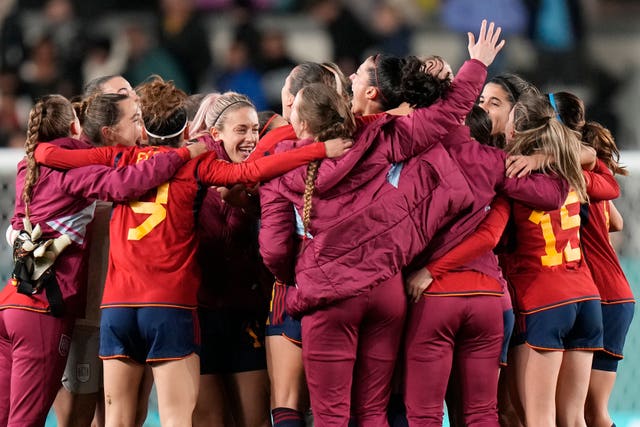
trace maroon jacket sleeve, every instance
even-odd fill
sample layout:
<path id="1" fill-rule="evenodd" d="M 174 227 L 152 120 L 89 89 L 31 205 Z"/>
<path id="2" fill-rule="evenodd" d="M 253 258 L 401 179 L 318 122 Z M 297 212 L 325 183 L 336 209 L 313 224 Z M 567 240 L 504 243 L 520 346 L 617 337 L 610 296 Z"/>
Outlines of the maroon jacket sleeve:
<path id="1" fill-rule="evenodd" d="M 259 238 L 260 253 L 264 263 L 278 280 L 287 284 L 295 283 L 294 276 L 295 251 L 297 244 L 296 240 L 294 206 L 279 191 L 280 180 L 276 179 L 267 183 L 260 187 L 261 215 Z"/>
<path id="2" fill-rule="evenodd" d="M 510 215 L 510 204 L 508 200 L 499 196 L 491 203 L 491 210 L 474 232 L 463 241 L 443 256 L 429 263 L 426 267 L 434 278 L 440 277 L 447 272 L 452 270 L 476 258 L 480 255 L 492 250 L 499 242 Z"/>
<path id="3" fill-rule="evenodd" d="M 586 182 L 587 192 L 591 201 L 612 200 L 618 198 L 620 194 L 620 188 L 616 179 L 603 161 L 598 159 L 593 170 L 589 171 L 583 169 L 583 174 Z"/>
<path id="4" fill-rule="evenodd" d="M 537 210 L 548 211 L 558 209 L 565 201 L 567 197 L 569 189 L 569 184 L 564 178 L 557 176 L 538 173 L 534 173 L 527 176 L 519 178 L 504 178 L 498 188 L 498 192 Z"/>
<path id="5" fill-rule="evenodd" d="M 137 199 L 148 191 L 162 184 L 171 178 L 186 161 L 177 149 L 169 152 L 153 156 L 149 159 L 130 166 L 115 169 L 109 166 L 97 165 L 84 166 L 67 171 L 63 180 L 62 190 L 69 194 L 87 198 L 104 200 L 116 202 L 124 202 Z"/>
<path id="6" fill-rule="evenodd" d="M 477 60 L 468 60 L 462 66 L 452 83 L 450 91 L 445 98 L 438 101 L 431 106 L 417 109 L 407 116 L 398 116 L 393 122 L 393 127 L 389 135 L 391 142 L 390 162 L 398 163 L 415 156 L 427 149 L 437 142 L 441 142 L 451 128 L 462 123 L 464 118 L 472 108 L 482 90 L 487 75 L 486 66 Z"/>
<path id="7" fill-rule="evenodd" d="M 227 185 L 237 183 L 254 183 L 268 180 L 315 160 L 323 159 L 326 155 L 326 149 L 324 143 L 319 142 L 310 144 L 300 148 L 259 158 L 252 162 L 232 163 L 205 154 L 198 165 L 198 176 L 203 183 L 210 185 Z"/>

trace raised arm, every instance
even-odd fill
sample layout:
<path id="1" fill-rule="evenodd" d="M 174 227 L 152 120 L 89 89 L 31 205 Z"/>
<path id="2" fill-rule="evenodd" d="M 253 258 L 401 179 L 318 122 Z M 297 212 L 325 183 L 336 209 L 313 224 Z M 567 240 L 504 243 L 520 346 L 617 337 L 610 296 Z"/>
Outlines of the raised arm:
<path id="1" fill-rule="evenodd" d="M 283 197 L 278 190 L 279 180 L 274 180 L 267 183 L 260 188 L 260 196 L 262 215 L 260 223 L 259 242 L 260 252 L 264 263 L 279 281 L 288 284 L 294 284 L 294 273 L 296 246 L 294 208 L 290 201 Z"/>
<path id="2" fill-rule="evenodd" d="M 490 212 L 471 235 L 443 256 L 430 262 L 426 267 L 418 270 L 410 275 L 406 281 L 406 289 L 409 296 L 416 303 L 422 294 L 429 286 L 433 280 L 441 277 L 446 273 L 464 264 L 493 249 L 499 242 L 510 215 L 510 205 L 508 200 L 499 196 L 492 202 Z"/>
<path id="3" fill-rule="evenodd" d="M 392 138 L 391 157 L 391 162 L 401 162 L 427 149 L 435 143 L 440 142 L 452 127 L 461 123 L 473 106 L 481 92 L 486 78 L 487 68 L 493 61 L 498 52 L 503 48 L 505 41 L 500 41 L 501 27 L 494 28 L 494 24 L 490 23 L 487 29 L 487 22 L 483 19 L 477 43 L 472 33 L 468 33 L 469 39 L 468 47 L 470 59 L 463 64 L 452 83 L 448 95 L 430 107 L 419 108 L 406 116 L 398 117 L 394 123 L 395 133 Z"/>
<path id="4" fill-rule="evenodd" d="M 477 98 L 480 94 L 486 77 L 486 67 L 477 60 L 467 60 L 452 83 L 450 91 L 445 98 L 441 99 L 431 106 L 417 109 L 405 116 L 398 116 L 392 123 L 392 129 L 384 128 L 391 142 L 389 160 L 394 163 L 401 162 L 426 150 L 435 144 L 442 141 L 448 132 L 453 126 L 461 124 L 464 117 L 471 109 Z"/>
<path id="5" fill-rule="evenodd" d="M 62 190 L 69 194 L 87 198 L 119 202 L 124 202 L 137 199 L 148 191 L 169 180 L 189 158 L 183 155 L 177 150 L 153 156 L 149 159 L 130 166 L 115 169 L 109 166 L 97 165 L 84 166 L 66 171 L 62 186 Z"/>

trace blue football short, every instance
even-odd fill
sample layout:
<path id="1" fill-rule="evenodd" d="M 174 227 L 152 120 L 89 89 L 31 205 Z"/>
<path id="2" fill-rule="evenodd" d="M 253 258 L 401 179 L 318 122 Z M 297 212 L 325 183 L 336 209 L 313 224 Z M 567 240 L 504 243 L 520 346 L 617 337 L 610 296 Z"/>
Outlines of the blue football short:
<path id="1" fill-rule="evenodd" d="M 298 345 L 302 345 L 301 326 L 300 321 L 293 318 L 286 312 L 286 297 L 289 287 L 279 282 L 275 282 L 273 287 L 271 304 L 266 329 L 266 336 L 282 336 L 294 343 Z"/>
<path id="2" fill-rule="evenodd" d="M 525 324 L 524 337 L 528 345 L 539 350 L 594 350 L 603 349 L 602 313 L 599 300 L 589 300 L 564 305 L 525 315 Z"/>
<path id="3" fill-rule="evenodd" d="M 185 358 L 194 353 L 199 354 L 200 348 L 200 333 L 196 310 L 165 307 L 115 307 L 102 309 L 100 336 L 100 357 L 104 359 L 127 358 L 140 363 L 147 363 L 160 362 Z"/>

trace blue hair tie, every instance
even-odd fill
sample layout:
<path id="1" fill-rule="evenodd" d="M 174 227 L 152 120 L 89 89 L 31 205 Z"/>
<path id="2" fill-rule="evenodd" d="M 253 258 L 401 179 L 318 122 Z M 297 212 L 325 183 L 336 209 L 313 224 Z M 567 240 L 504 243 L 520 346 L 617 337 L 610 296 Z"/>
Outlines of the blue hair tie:
<path id="1" fill-rule="evenodd" d="M 557 120 L 561 123 L 564 124 L 557 107 L 553 93 L 549 93 L 548 96 L 550 103 L 556 115 Z"/>

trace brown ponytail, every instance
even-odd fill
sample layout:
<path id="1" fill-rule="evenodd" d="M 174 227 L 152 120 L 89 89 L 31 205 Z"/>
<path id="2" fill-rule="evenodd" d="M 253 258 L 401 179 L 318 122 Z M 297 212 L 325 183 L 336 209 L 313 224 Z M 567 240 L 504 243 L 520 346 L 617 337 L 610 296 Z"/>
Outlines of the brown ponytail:
<path id="1" fill-rule="evenodd" d="M 558 92 L 553 94 L 558 111 L 563 123 L 571 129 L 580 133 L 583 142 L 596 150 L 596 156 L 605 162 L 609 168 L 614 174 L 627 175 L 628 171 L 618 163 L 620 154 L 613 137 L 610 131 L 597 122 L 586 122 L 585 117 L 585 107 L 583 102 L 580 98 L 573 94 L 568 92 Z"/>
<path id="2" fill-rule="evenodd" d="M 596 155 L 599 159 L 603 160 L 609 169 L 615 174 L 624 175 L 628 175 L 627 169 L 619 164 L 620 153 L 615 143 L 615 141 L 610 131 L 597 122 L 586 122 L 582 131 L 582 140 L 587 144 L 596 150 Z"/>
<path id="3" fill-rule="evenodd" d="M 320 162 L 318 161 L 314 161 L 309 163 L 307 170 L 307 175 L 305 181 L 305 188 L 303 198 L 304 202 L 303 207 L 302 224 L 303 222 L 303 239 L 306 239 L 311 218 L 312 200 L 313 193 L 315 189 L 315 181 Z"/>
<path id="4" fill-rule="evenodd" d="M 33 187 L 39 176 L 39 168 L 35 159 L 35 151 L 38 141 L 39 128 L 42 120 L 43 106 L 43 101 L 39 100 L 30 112 L 25 147 L 27 168 L 22 195 L 22 199 L 25 204 L 25 215 L 29 217 L 29 207 L 31 200 L 31 195 Z"/>
<path id="5" fill-rule="evenodd" d="M 356 122 L 347 102 L 334 88 L 322 83 L 312 83 L 299 91 L 297 96 L 301 97 L 298 112 L 299 119 L 306 123 L 310 132 L 316 141 L 325 141 L 329 139 L 341 137 L 350 138 L 356 128 Z M 303 212 L 303 222 L 304 236 L 306 237 L 311 215 L 313 193 L 315 188 L 315 181 L 320 161 L 314 161 L 309 164 L 305 184 Z"/>
<path id="6" fill-rule="evenodd" d="M 35 151 L 39 142 L 47 142 L 59 138 L 65 137 L 70 135 L 70 126 L 75 119 L 74 111 L 70 102 L 64 97 L 60 95 L 47 95 L 38 101 L 30 112 L 25 147 L 26 159 L 27 167 L 23 189 L 21 197 L 25 204 L 25 215 L 29 216 L 29 206 L 31 202 L 32 191 L 39 176 L 39 168 L 35 158 Z"/>
<path id="7" fill-rule="evenodd" d="M 356 127 L 356 123 L 355 118 L 346 100 L 339 95 L 333 88 L 321 83 L 314 83 L 303 88 L 298 94 L 301 98 L 298 114 L 301 120 L 307 123 L 309 131 L 317 141 L 325 141 L 329 139 L 341 137 L 346 138 L 350 138 L 355 131 Z"/>

